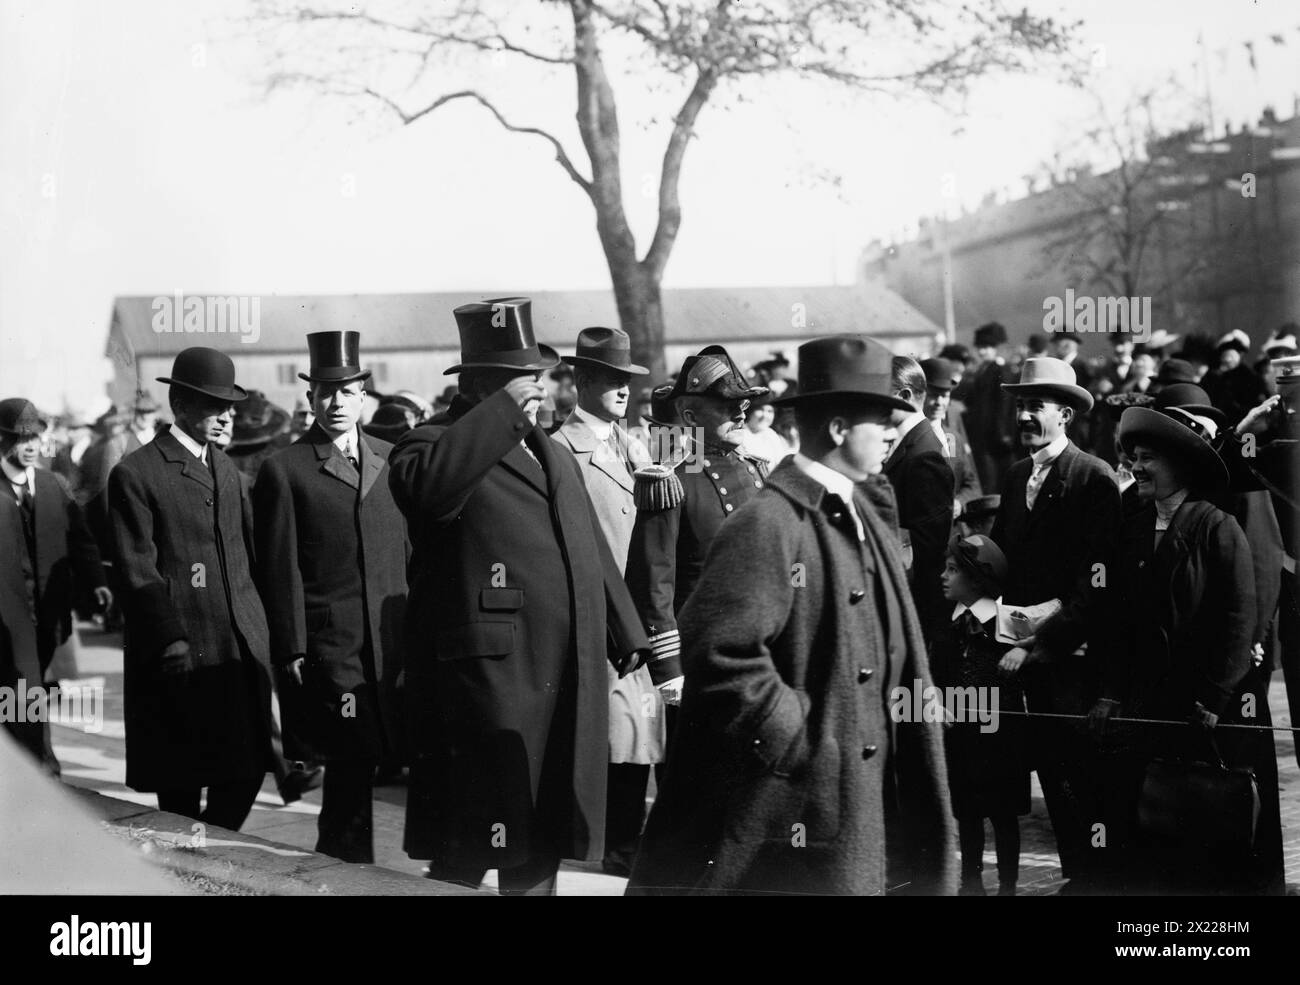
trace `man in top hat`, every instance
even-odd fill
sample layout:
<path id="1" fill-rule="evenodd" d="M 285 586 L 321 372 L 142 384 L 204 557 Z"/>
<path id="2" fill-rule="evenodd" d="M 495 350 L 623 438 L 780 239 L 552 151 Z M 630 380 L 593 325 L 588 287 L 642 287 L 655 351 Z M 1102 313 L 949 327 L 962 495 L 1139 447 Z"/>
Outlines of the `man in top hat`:
<path id="1" fill-rule="evenodd" d="M 1092 395 L 1077 383 L 1073 369 L 1058 359 L 1047 357 L 1026 360 L 1019 382 L 1003 386 L 1014 397 L 1022 446 L 1031 455 L 1014 464 L 1001 488 L 1001 508 L 991 535 L 1007 557 L 1008 571 L 1003 598 L 1008 605 L 1031 606 L 1057 601 L 1061 608 L 1003 659 L 1003 670 L 1022 675 L 1030 713 L 1083 714 L 1089 710 L 1098 686 L 1098 654 L 1084 651 L 1101 621 L 1099 612 L 1121 518 L 1120 492 L 1113 472 L 1105 462 L 1080 450 L 1070 439 L 1066 430 L 1093 406 Z M 1097 819 L 1087 741 L 1076 725 L 1052 719 L 1035 720 L 1036 765 L 1056 838 L 1063 874 L 1079 890 L 1088 889 L 1097 864 L 1091 852 L 1091 826 Z"/>
<path id="2" fill-rule="evenodd" d="M 720 528 L 696 588 L 680 613 L 686 681 L 677 730 L 629 885 L 629 893 L 778 893 L 883 895 L 888 889 L 917 894 L 954 891 L 954 838 L 939 723 L 893 719 L 894 689 L 925 689 L 932 680 L 900 556 L 893 490 L 880 473 L 890 438 L 892 411 L 911 406 L 891 395 L 888 349 L 862 336 L 839 336 L 810 341 L 800 346 L 798 394 L 788 399 L 795 411 L 802 449 L 779 465 L 757 496 Z"/>
<path id="3" fill-rule="evenodd" d="M 895 356 L 892 362 L 892 394 L 909 409 L 894 411 L 893 424 L 898 436 L 885 463 L 884 474 L 894 488 L 905 546 L 904 558 L 925 639 L 947 614 L 940 577 L 954 516 L 954 470 L 950 467 L 945 445 L 922 411 L 927 399 L 927 377 L 918 363 L 909 357 Z"/>
<path id="4" fill-rule="evenodd" d="M 750 386 L 723 347 L 714 344 L 687 358 L 667 399 L 675 405 L 675 414 L 689 447 L 683 447 L 679 458 L 657 469 L 643 470 L 637 477 L 637 517 L 628 555 L 627 582 L 653 645 L 656 679 L 676 679 L 682 675 L 677 614 L 695 586 L 711 543 L 726 520 L 759 492 L 767 476 L 767 462 L 742 452 L 745 412 L 749 400 L 768 394 L 767 387 Z M 678 697 L 674 690 L 667 698 L 675 704 Z"/>
<path id="5" fill-rule="evenodd" d="M 649 371 L 631 362 L 630 339 L 623 330 L 599 327 L 583 329 L 578 336 L 575 355 L 562 360 L 573 366 L 577 401 L 565 422 L 552 436 L 577 459 L 602 531 L 620 572 L 624 571 L 636 516 L 633 473 L 651 462 L 647 448 L 618 425 L 626 415 L 631 381 Z M 609 759 L 604 868 L 607 873 L 624 876 L 629 873 L 644 817 L 650 766 L 662 761 L 665 742 L 665 708 L 655 685 L 669 682 L 658 663 L 621 677 L 608 666 L 610 692 Z M 659 680 L 653 679 L 652 670 L 659 671 Z"/>
<path id="6" fill-rule="evenodd" d="M 602 859 L 609 729 L 608 659 L 622 675 L 633 671 L 649 653 L 647 641 L 573 455 L 536 427 L 535 415 L 546 393 L 539 376 L 557 363 L 554 351 L 535 342 L 528 298 L 501 298 L 459 307 L 454 311 L 461 340 L 459 392 L 447 414 L 413 429 L 390 453 L 390 486 L 407 521 L 413 548 L 407 627 L 406 696 L 413 742 L 405 846 L 411 857 L 430 859 L 429 877 L 476 887 L 487 869 L 497 869 L 502 893 L 553 894 L 560 858 Z"/>
<path id="7" fill-rule="evenodd" d="M 308 433 L 263 461 L 252 492 L 260 576 L 270 629 L 272 659 L 281 700 L 285 753 L 289 760 L 326 762 L 317 851 L 351 862 L 373 863 L 373 783 L 378 763 L 397 757 L 403 726 L 399 714 L 396 682 L 402 667 L 402 625 L 407 599 L 406 566 L 410 553 L 405 524 L 389 486 L 389 443 L 364 432 L 359 426 L 369 371 L 360 368 L 358 332 L 324 331 L 307 335 L 311 369 L 298 377 L 306 381 L 315 421 Z"/>
<path id="8" fill-rule="evenodd" d="M 982 489 L 996 489 L 1011 463 L 1016 445 L 1014 417 L 1007 397 L 1000 385 L 1008 379 L 1003 349 L 1008 340 L 1006 330 L 1000 323 L 992 322 L 975 329 L 974 345 L 979 364 L 969 385 L 966 403 L 966 423 Z"/>
<path id="9" fill-rule="evenodd" d="M 42 434 L 47 426 L 30 401 L 19 397 L 0 401 L 0 470 L 5 481 L 0 493 L 16 504 L 22 533 L 21 550 L 5 552 L 0 564 L 20 571 L 29 590 L 40 674 L 26 682 L 29 687 L 39 686 L 57 648 L 71 635 L 73 602 L 83 593 L 93 592 L 97 604 L 106 609 L 112 604 L 112 592 L 107 588 L 99 551 L 68 483 L 62 476 L 37 466 Z M 56 776 L 60 771 L 50 743 L 48 723 L 42 724 L 43 762 Z"/>
<path id="10" fill-rule="evenodd" d="M 108 501 L 118 575 L 123 585 L 127 784 L 135 790 L 157 792 L 160 809 L 237 830 L 250 810 L 270 764 L 271 690 L 267 620 L 253 577 L 252 508 L 239 472 L 219 446 L 233 425 L 234 407 L 247 393 L 235 384 L 233 360 L 218 350 L 193 346 L 178 354 L 166 383 L 174 424 L 148 444 L 123 458 L 109 476 Z M 208 802 L 199 808 L 204 787 Z"/>
<path id="11" fill-rule="evenodd" d="M 982 494 L 972 452 L 961 415 L 953 412 L 952 394 L 962 380 L 962 365 L 941 357 L 922 360 L 920 366 L 926 378 L 926 396 L 922 412 L 943 446 L 943 450 L 954 476 L 954 515 L 959 513 L 963 504 Z"/>

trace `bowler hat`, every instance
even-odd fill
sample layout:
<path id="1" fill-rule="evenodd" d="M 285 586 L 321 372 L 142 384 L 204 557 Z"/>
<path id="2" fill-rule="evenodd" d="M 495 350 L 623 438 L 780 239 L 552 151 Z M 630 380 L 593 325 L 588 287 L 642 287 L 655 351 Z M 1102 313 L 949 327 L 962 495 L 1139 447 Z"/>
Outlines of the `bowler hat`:
<path id="1" fill-rule="evenodd" d="M 1188 361 L 1178 358 L 1170 358 L 1162 364 L 1157 374 L 1156 382 L 1162 385 L 1177 383 L 1196 383 L 1197 377 L 1195 367 Z"/>
<path id="2" fill-rule="evenodd" d="M 974 578 L 983 590 L 994 596 L 999 596 L 1007 575 L 1007 563 L 1004 553 L 990 538 L 977 534 L 964 537 L 954 536 L 950 543 L 948 552 L 958 567 Z"/>
<path id="3" fill-rule="evenodd" d="M 708 395 L 730 400 L 759 398 L 770 392 L 768 387 L 751 385 L 722 345 L 709 345 L 695 355 L 686 357 L 673 387 L 672 398 L 695 395 Z"/>
<path id="4" fill-rule="evenodd" d="M 1019 383 L 1002 384 L 1002 388 L 1017 396 L 1038 396 L 1056 400 L 1067 404 L 1082 412 L 1090 410 L 1093 405 L 1093 398 L 1087 389 L 1077 384 L 1075 371 L 1067 362 L 1051 357 L 1035 357 L 1026 359 L 1022 368 Z"/>
<path id="5" fill-rule="evenodd" d="M 889 409 L 913 411 L 913 406 L 892 393 L 892 352 L 882 344 L 864 336 L 840 335 L 810 340 L 799 347 L 798 393 L 772 401 L 776 405 L 797 405 L 802 402 L 832 398 L 866 403 Z"/>
<path id="6" fill-rule="evenodd" d="M 307 340 L 310 357 L 310 366 L 308 374 L 298 373 L 299 378 L 312 383 L 346 383 L 370 378 L 370 370 L 362 370 L 359 364 L 359 347 L 360 333 L 356 331 L 322 331 L 307 334 Z"/>
<path id="7" fill-rule="evenodd" d="M 230 402 L 243 401 L 248 393 L 234 382 L 235 372 L 233 361 L 225 353 L 206 347 L 190 347 L 179 353 L 174 360 L 171 376 L 156 378 L 160 382 L 182 387 L 216 399 Z"/>
<path id="8" fill-rule="evenodd" d="M 1187 477 L 1193 484 L 1202 486 L 1226 484 L 1229 479 L 1227 467 L 1210 443 L 1210 437 L 1215 429 L 1211 419 L 1177 408 L 1154 409 L 1134 407 L 1125 411 L 1119 426 L 1119 441 L 1126 454 L 1132 456 L 1136 444 L 1149 444 L 1178 458 L 1192 472 Z"/>
<path id="9" fill-rule="evenodd" d="M 38 436 L 46 430 L 47 425 L 31 402 L 24 398 L 11 398 L 0 401 L 0 432 L 23 440 Z"/>
<path id="10" fill-rule="evenodd" d="M 958 519 L 966 521 L 980 519 L 997 513 L 1000 508 L 1001 497 L 997 493 L 973 498 L 965 503 Z"/>
<path id="11" fill-rule="evenodd" d="M 235 412 L 232 429 L 231 449 L 236 449 L 263 443 L 287 431 L 290 415 L 286 410 L 270 402 L 262 391 L 251 390 Z"/>
<path id="12" fill-rule="evenodd" d="M 1222 428 L 1226 422 L 1226 415 L 1220 410 L 1212 405 L 1211 400 L 1205 390 L 1195 383 L 1177 383 L 1163 387 L 1155 397 L 1153 407 L 1157 410 L 1174 407 L 1187 411 L 1195 415 L 1209 418 L 1215 422 L 1217 427 Z"/>
<path id="13" fill-rule="evenodd" d="M 572 365 L 590 364 L 612 369 L 631 375 L 648 375 L 649 370 L 631 362 L 630 354 L 631 348 L 630 338 L 626 332 L 619 328 L 591 327 L 582 329 L 578 336 L 575 355 L 561 357 L 563 362 Z"/>
<path id="14" fill-rule="evenodd" d="M 997 322 L 991 322 L 976 328 L 974 335 L 974 346 L 978 348 L 991 347 L 1004 344 L 1008 341 L 1006 328 Z"/>
<path id="15" fill-rule="evenodd" d="M 467 304 L 454 309 L 461 345 L 461 362 L 444 371 L 444 375 L 454 374 L 468 368 L 490 368 L 511 369 L 523 372 L 538 372 L 552 368 L 559 361 L 556 352 L 548 346 L 536 342 L 531 317 L 531 299 L 524 297 L 508 297 Z"/>
<path id="16" fill-rule="evenodd" d="M 955 388 L 960 374 L 957 365 L 945 358 L 929 358 L 922 360 L 919 364 L 926 378 L 927 389 L 948 392 Z"/>

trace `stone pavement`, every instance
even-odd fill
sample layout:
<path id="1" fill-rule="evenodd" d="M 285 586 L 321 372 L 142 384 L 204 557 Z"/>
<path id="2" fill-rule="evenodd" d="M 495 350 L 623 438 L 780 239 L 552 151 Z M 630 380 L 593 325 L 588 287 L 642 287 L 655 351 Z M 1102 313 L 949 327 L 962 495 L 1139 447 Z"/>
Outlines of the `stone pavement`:
<path id="1" fill-rule="evenodd" d="M 97 735 L 66 724 L 54 727 L 54 744 L 65 782 L 154 809 L 157 798 L 125 788 L 125 745 L 122 712 L 122 656 L 119 637 L 83 625 L 79 672 L 82 683 L 103 683 L 105 696 L 104 727 Z M 316 821 L 320 808 L 320 789 L 285 807 L 269 777 L 242 832 L 294 847 L 312 851 L 316 841 Z M 1061 883 L 1054 843 L 1041 794 L 1035 779 L 1031 815 L 1021 819 L 1022 845 L 1019 891 L 1024 895 L 1047 895 L 1057 890 Z M 374 807 L 376 866 L 414 875 L 421 875 L 425 863 L 409 859 L 401 849 L 406 786 L 397 784 L 377 788 Z M 1293 734 L 1277 733 L 1277 741 L 1288 884 L 1300 884 L 1300 771 L 1297 767 Z M 622 894 L 626 880 L 602 874 L 598 863 L 566 862 L 559 876 L 559 894 L 613 896 Z M 1276 675 L 1269 697 L 1275 725 L 1290 725 L 1280 675 Z M 996 891 L 997 878 L 991 827 L 988 831 L 984 878 L 990 894 Z M 489 873 L 484 886 L 494 887 L 495 873 Z"/>

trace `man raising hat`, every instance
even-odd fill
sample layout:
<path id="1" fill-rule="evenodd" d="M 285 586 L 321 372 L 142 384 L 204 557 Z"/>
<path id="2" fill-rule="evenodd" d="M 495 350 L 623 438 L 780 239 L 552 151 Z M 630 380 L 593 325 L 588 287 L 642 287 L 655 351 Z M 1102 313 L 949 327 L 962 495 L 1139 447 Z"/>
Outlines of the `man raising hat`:
<path id="1" fill-rule="evenodd" d="M 557 363 L 554 351 L 535 342 L 528 298 L 502 298 L 458 307 L 454 312 L 461 340 L 459 391 L 448 413 L 407 433 L 390 454 L 390 483 L 413 540 L 406 677 L 413 746 L 405 846 L 410 857 L 430 859 L 429 877 L 476 887 L 487 869 L 497 869 L 503 894 L 553 894 L 560 858 L 599 860 L 603 855 L 609 722 L 608 658 L 621 675 L 636 669 L 648 654 L 647 641 L 573 455 L 536 427 L 536 414 L 546 394 L 538 378 Z"/>
<path id="2" fill-rule="evenodd" d="M 1067 429 L 1093 406 L 1093 396 L 1076 382 L 1075 370 L 1061 360 L 1046 357 L 1026 359 L 1019 382 L 1003 386 L 1014 398 L 1021 443 L 1030 456 L 1014 464 L 1002 486 L 1000 510 L 991 535 L 1007 557 L 1008 572 L 1003 599 L 1016 607 L 1058 602 L 1061 608 L 1001 661 L 1005 672 L 1023 672 L 1029 711 L 1065 715 L 1086 714 L 1098 687 L 1098 655 L 1082 651 L 1098 629 L 1100 604 L 1121 518 L 1120 493 L 1113 472 L 1103 461 L 1080 450 L 1067 436 Z M 1090 828 L 1097 821 L 1087 743 L 1080 729 L 1051 718 L 1035 721 L 1037 769 L 1054 830 L 1064 877 L 1075 882 L 1072 891 L 1089 889 L 1096 870 Z"/>
<path id="3" fill-rule="evenodd" d="M 952 892 L 954 885 L 954 838 L 939 722 L 890 721 L 895 688 L 925 688 L 932 682 L 900 555 L 893 490 L 880 473 L 891 435 L 890 414 L 909 405 L 890 394 L 891 353 L 879 343 L 853 335 L 806 342 L 799 350 L 798 392 L 792 397 L 802 450 L 777 467 L 763 489 L 718 531 L 699 581 L 679 616 L 687 674 L 678 727 L 629 885 L 629 893 L 777 893 L 879 895 L 894 887 L 910 893 Z"/>
<path id="4" fill-rule="evenodd" d="M 396 681 L 401 669 L 401 628 L 407 598 L 406 565 L 410 553 L 404 521 L 388 486 L 390 443 L 364 433 L 358 426 L 369 372 L 359 366 L 359 332 L 327 331 L 307 335 L 311 370 L 303 375 L 315 420 L 305 435 L 262 462 L 253 491 L 259 563 L 282 707 L 285 753 L 291 761 L 326 762 L 317 851 L 351 862 L 373 862 L 373 783 L 377 764 L 396 757 L 402 730 L 397 707 Z"/>
<path id="5" fill-rule="evenodd" d="M 211 348 L 191 347 L 178 354 L 167 382 L 174 423 L 147 445 L 125 456 L 108 477 L 108 504 L 118 572 L 123 585 L 126 730 L 127 744 L 126 783 L 135 790 L 157 792 L 160 809 L 237 830 L 246 818 L 270 764 L 271 691 L 267 621 L 252 575 L 252 511 L 239 472 L 219 446 L 232 428 L 235 403 L 245 398 L 229 356 Z M 199 805 L 206 787 L 206 807 Z"/>

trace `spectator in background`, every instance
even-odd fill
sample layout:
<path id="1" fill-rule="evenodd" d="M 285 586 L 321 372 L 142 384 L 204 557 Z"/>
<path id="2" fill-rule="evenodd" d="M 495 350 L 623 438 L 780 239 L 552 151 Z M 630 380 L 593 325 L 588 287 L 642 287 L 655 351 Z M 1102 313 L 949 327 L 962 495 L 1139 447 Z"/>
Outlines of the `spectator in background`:
<path id="1" fill-rule="evenodd" d="M 1001 497 L 996 494 L 979 496 L 967 501 L 957 519 L 960 534 L 964 537 L 975 535 L 990 535 L 1001 503 Z"/>
<path id="2" fill-rule="evenodd" d="M 288 434 L 289 416 L 288 412 L 269 401 L 262 391 L 250 390 L 246 399 L 237 404 L 227 453 L 233 463 L 251 482 L 255 480 L 262 463 L 282 447 L 286 447 L 293 440 Z"/>
<path id="3" fill-rule="evenodd" d="M 979 363 L 969 384 L 966 411 L 966 422 L 980 484 L 983 489 L 998 489 L 1006 470 L 1010 467 L 1016 447 L 1014 418 L 1009 400 L 1000 385 L 1009 378 L 1003 351 L 1007 338 L 1006 330 L 1000 323 L 993 322 L 977 328 L 974 338 L 975 350 Z"/>
<path id="4" fill-rule="evenodd" d="M 961 365 L 942 358 L 924 359 L 920 364 L 926 378 L 926 399 L 922 410 L 944 447 L 944 451 L 954 475 L 954 494 L 953 515 L 960 513 L 962 504 L 982 494 L 971 448 L 959 415 L 952 414 L 951 394 L 961 381 Z"/>
<path id="5" fill-rule="evenodd" d="M 768 463 L 769 469 L 774 468 L 788 455 L 793 453 L 793 449 L 781 435 L 772 428 L 777 414 L 769 398 L 757 398 L 751 402 L 746 414 L 745 429 L 741 444 L 742 450 L 755 457 L 763 459 Z"/>
<path id="6" fill-rule="evenodd" d="M 1242 330 L 1233 330 L 1219 339 L 1216 348 L 1217 366 L 1203 377 L 1203 384 L 1214 406 L 1223 412 L 1229 425 L 1234 426 L 1242 420 L 1248 412 L 1268 398 L 1268 391 L 1260 377 L 1242 361 L 1251 348 L 1249 337 Z"/>
<path id="7" fill-rule="evenodd" d="M 304 396 L 296 399 L 289 429 L 289 433 L 292 438 L 296 438 L 307 432 L 314 422 L 314 414 L 309 403 Z"/>

